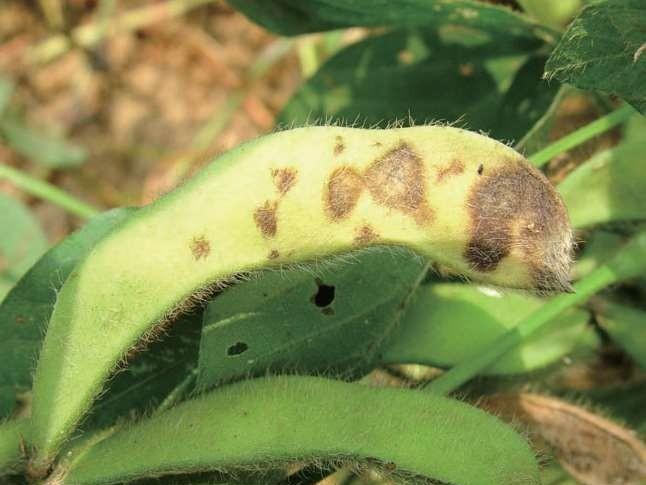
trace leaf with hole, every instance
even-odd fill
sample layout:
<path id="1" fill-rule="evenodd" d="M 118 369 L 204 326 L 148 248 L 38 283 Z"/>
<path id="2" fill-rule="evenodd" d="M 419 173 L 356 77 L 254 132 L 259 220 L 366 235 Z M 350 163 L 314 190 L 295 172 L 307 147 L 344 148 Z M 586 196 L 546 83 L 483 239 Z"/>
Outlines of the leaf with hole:
<path id="1" fill-rule="evenodd" d="M 205 315 L 202 341 L 200 351 L 199 386 L 209 387 L 222 382 L 272 370 L 288 370 L 303 373 L 324 373 L 351 376 L 366 371 L 374 363 L 377 350 L 398 322 L 408 297 L 424 275 L 426 267 L 418 257 L 404 253 L 371 250 L 357 255 L 350 263 L 325 265 L 315 272 L 298 270 L 265 272 L 257 279 L 241 283 L 226 291 L 210 303 Z"/>

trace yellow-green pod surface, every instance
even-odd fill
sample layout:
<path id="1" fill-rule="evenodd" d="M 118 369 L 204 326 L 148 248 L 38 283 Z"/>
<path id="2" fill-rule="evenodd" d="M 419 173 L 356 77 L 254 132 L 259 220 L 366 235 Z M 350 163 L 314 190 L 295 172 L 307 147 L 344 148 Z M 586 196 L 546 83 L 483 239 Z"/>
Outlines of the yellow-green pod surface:
<path id="1" fill-rule="evenodd" d="M 572 235 L 564 206 L 547 180 L 512 149 L 484 136 L 456 128 L 430 126 L 384 130 L 374 130 L 334 127 L 310 127 L 280 132 L 252 141 L 220 157 L 187 184 L 139 211 L 100 243 L 62 286 L 49 326 L 35 376 L 32 422 L 38 461 L 44 465 L 81 418 L 117 363 L 157 323 L 203 287 L 225 281 L 238 273 L 290 263 L 311 261 L 371 245 L 402 245 L 469 277 L 504 286 L 556 291 L 567 289 Z"/>

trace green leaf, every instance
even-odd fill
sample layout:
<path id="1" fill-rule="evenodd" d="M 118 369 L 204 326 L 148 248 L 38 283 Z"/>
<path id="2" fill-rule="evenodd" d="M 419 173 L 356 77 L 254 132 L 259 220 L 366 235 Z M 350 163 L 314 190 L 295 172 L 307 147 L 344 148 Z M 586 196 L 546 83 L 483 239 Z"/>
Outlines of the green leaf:
<path id="1" fill-rule="evenodd" d="M 643 169 L 643 156 L 646 150 L 646 142 L 643 140 L 622 144 L 594 155 L 590 160 L 576 168 L 558 187 L 568 209 L 572 225 L 577 228 L 623 220 L 635 220 L 646 219 L 646 173 Z"/>
<path id="2" fill-rule="evenodd" d="M 530 38 L 541 38 L 553 43 L 555 36 L 554 31 L 508 8 L 471 0 L 399 0 L 396 4 L 389 0 L 310 0 L 306 2 L 295 0 L 276 0 L 269 2 L 262 0 L 230 0 L 231 5 L 264 27 L 283 35 L 294 35 L 357 26 L 382 26 L 386 27 L 413 26 L 436 27 L 448 24 L 452 24 L 475 28 L 485 28 L 495 33 Z"/>
<path id="3" fill-rule="evenodd" d="M 72 144 L 62 139 L 36 131 L 26 126 L 20 121 L 13 117 L 5 117 L 0 122 L 0 133 L 11 147 L 26 158 L 49 168 L 67 168 L 79 166 L 87 159 L 87 153 L 83 148 Z"/>
<path id="4" fill-rule="evenodd" d="M 395 473 L 431 477 L 447 483 L 466 485 L 530 484 L 539 483 L 538 470 L 533 453 L 525 441 L 508 426 L 478 409 L 460 402 L 416 391 L 397 389 L 380 389 L 311 377 L 280 377 L 247 381 L 225 387 L 116 432 L 77 457 L 72 453 L 65 483 L 83 485 L 121 482 L 140 477 L 213 470 L 231 473 L 252 468 L 261 472 L 278 464 L 301 460 L 369 462 L 379 462 Z"/>
<path id="5" fill-rule="evenodd" d="M 586 238 L 584 250 L 577 258 L 572 273 L 572 277 L 575 281 L 586 276 L 610 259 L 626 242 L 626 238 L 619 234 L 602 230 L 596 230 Z"/>
<path id="6" fill-rule="evenodd" d="M 33 366 L 43 339 L 45 329 L 53 308 L 58 290 L 76 265 L 105 234 L 131 214 L 134 209 L 117 209 L 97 216 L 81 229 L 45 253 L 40 259 L 18 282 L 0 304 L 0 352 L 3 364 L 0 368 L 0 418 L 7 415 L 14 406 L 16 393 L 23 392 L 31 388 Z M 0 218 L 8 216 L 9 212 L 0 207 Z M 12 227 L 1 222 L 0 227 Z M 32 264 L 35 258 L 31 258 L 28 267 Z M 5 200 L 0 197 L 0 205 Z"/>
<path id="7" fill-rule="evenodd" d="M 569 83 L 580 88 L 598 90 L 621 97 L 640 111 L 646 114 L 646 46 L 644 32 L 646 25 L 646 3 L 642 0 L 609 0 L 591 3 L 585 7 L 571 24 L 552 53 L 546 66 L 545 77 Z"/>
<path id="8" fill-rule="evenodd" d="M 646 311 L 605 300 L 594 301 L 594 308 L 597 319 L 602 327 L 618 345 L 622 347 L 641 367 L 646 369 Z"/>
<path id="9" fill-rule="evenodd" d="M 517 140 L 523 137 L 544 115 L 549 109 L 558 91 L 558 85 L 549 86 L 540 80 L 541 73 L 544 68 L 546 57 L 538 55 L 532 55 L 521 65 L 515 73 L 513 81 L 509 88 L 503 90 L 499 102 L 497 114 L 497 121 L 488 129 L 491 133 L 506 139 Z"/>
<path id="10" fill-rule="evenodd" d="M 316 273 L 295 270 L 263 273 L 260 279 L 248 281 L 234 286 L 210 303 L 205 314 L 198 378 L 200 387 L 209 387 L 222 382 L 264 372 L 268 369 L 347 374 L 362 372 L 374 362 L 376 350 L 397 323 L 408 297 L 424 274 L 426 267 L 418 257 L 409 254 L 369 250 L 358 254 L 354 263 L 321 267 Z"/>
<path id="11" fill-rule="evenodd" d="M 571 89 L 562 85 L 553 98 L 548 108 L 542 115 L 514 146 L 514 148 L 522 153 L 533 154 L 546 147 L 550 142 L 549 137 L 554 125 L 560 106 L 570 93 Z"/>
<path id="12" fill-rule="evenodd" d="M 422 285 L 417 292 L 383 356 L 382 363 L 390 364 L 403 363 L 421 364 L 442 367 L 451 367 L 486 348 L 499 337 L 537 309 L 544 303 L 542 299 L 524 294 L 510 292 L 503 294 L 494 289 L 454 283 Z M 573 309 L 562 314 L 539 332 L 506 354 L 486 370 L 485 374 L 515 374 L 534 371 L 556 362 L 583 345 L 590 348 L 599 344 L 596 336 L 587 325 L 589 316 L 586 311 Z"/>
<path id="13" fill-rule="evenodd" d="M 491 39 L 489 32 L 446 30 L 437 35 L 429 31 L 415 32 L 400 30 L 370 38 L 347 47 L 331 58 L 293 96 L 278 118 L 282 124 L 305 123 L 309 120 L 334 118 L 350 123 L 356 121 L 384 125 L 410 117 L 420 123 L 435 120 L 460 121 L 466 128 L 485 130 L 493 137 L 509 139 L 521 137 L 546 111 L 558 88 L 540 80 L 543 59 L 529 54 L 536 45 L 524 45 L 497 38 Z"/>
<path id="14" fill-rule="evenodd" d="M 0 194 L 0 226 L 3 230 L 0 240 L 0 302 L 11 288 L 48 247 L 48 242 L 38 222 L 24 205 L 15 199 Z"/>

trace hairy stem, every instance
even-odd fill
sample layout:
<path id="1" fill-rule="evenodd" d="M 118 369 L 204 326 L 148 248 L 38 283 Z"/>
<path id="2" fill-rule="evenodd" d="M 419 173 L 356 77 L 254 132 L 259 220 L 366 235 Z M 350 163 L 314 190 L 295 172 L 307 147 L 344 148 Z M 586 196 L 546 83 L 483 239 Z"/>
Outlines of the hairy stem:
<path id="1" fill-rule="evenodd" d="M 529 161 L 538 167 L 542 166 L 549 162 L 552 158 L 589 140 L 594 137 L 603 133 L 628 120 L 637 111 L 629 105 L 625 105 L 612 112 L 582 127 L 551 144 L 529 157 Z"/>

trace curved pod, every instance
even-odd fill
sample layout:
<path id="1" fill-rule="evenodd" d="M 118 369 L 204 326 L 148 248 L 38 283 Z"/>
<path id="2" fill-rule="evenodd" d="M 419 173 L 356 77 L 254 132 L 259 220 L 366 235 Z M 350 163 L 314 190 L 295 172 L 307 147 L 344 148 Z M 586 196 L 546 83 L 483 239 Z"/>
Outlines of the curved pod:
<path id="1" fill-rule="evenodd" d="M 330 256 L 370 245 L 402 245 L 468 276 L 502 286 L 559 290 L 567 289 L 572 236 L 564 206 L 547 180 L 512 149 L 484 136 L 456 128 L 430 126 L 385 130 L 371 130 L 336 127 L 311 127 L 280 132 L 252 141 L 220 157 L 188 183 L 136 213 L 100 243 L 63 285 L 50 322 L 35 377 L 32 423 L 39 464 L 45 465 L 85 412 L 115 366 L 137 341 L 202 288 L 228 280 L 238 273 Z"/>
<path id="2" fill-rule="evenodd" d="M 540 483 L 537 463 L 529 444 L 510 427 L 479 409 L 455 400 L 416 391 L 399 389 L 381 389 L 312 377 L 284 377 L 250 380 L 224 387 L 118 431 L 85 452 L 71 456 L 60 483 L 64 485 L 105 485 L 150 477 L 217 470 L 232 475 L 245 470 L 262 471 L 298 461 L 368 463 L 378 461 L 382 468 L 405 483 L 428 483 L 424 476 L 446 483 L 466 485 L 534 485 Z"/>

